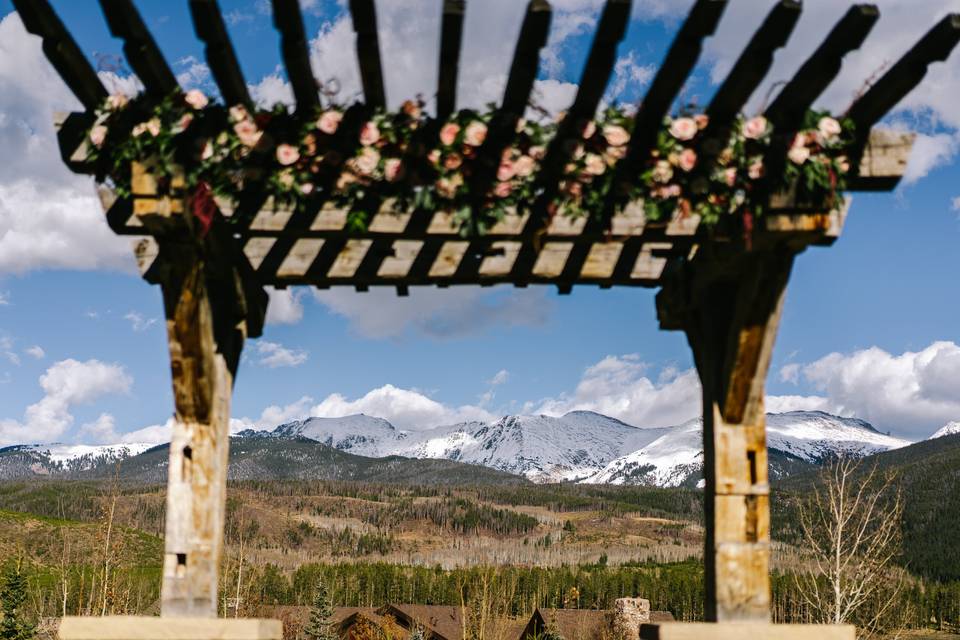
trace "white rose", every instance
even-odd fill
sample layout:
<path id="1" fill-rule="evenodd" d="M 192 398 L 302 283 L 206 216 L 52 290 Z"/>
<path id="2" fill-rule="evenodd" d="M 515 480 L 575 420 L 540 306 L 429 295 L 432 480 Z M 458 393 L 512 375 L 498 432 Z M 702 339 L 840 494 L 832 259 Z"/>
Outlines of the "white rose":
<path id="1" fill-rule="evenodd" d="M 482 122 L 478 121 L 474 121 L 467 126 L 464 133 L 464 141 L 469 145 L 475 147 L 482 145 L 486 138 L 487 134 L 487 126 Z"/>
<path id="2" fill-rule="evenodd" d="M 606 170 L 606 164 L 601 156 L 593 153 L 587 153 L 585 160 L 585 169 L 587 173 L 597 176 L 602 175 Z"/>
<path id="3" fill-rule="evenodd" d="M 97 125 L 92 128 L 89 135 L 91 143 L 96 147 L 99 148 L 103 145 L 109 129 L 103 125 Z"/>
<path id="4" fill-rule="evenodd" d="M 821 136 L 826 140 L 831 140 L 840 134 L 842 129 L 840 123 L 835 119 L 831 117 L 822 117 L 818 123 L 818 130 Z"/>
<path id="5" fill-rule="evenodd" d="M 368 147 L 363 149 L 360 155 L 356 158 L 354 163 L 358 172 L 364 176 L 369 176 L 374 173 L 378 165 L 380 158 L 380 154 L 374 149 Z"/>
<path id="6" fill-rule="evenodd" d="M 630 135 L 626 130 L 626 129 L 618 125 L 606 125 L 603 129 L 603 135 L 609 145 L 615 147 L 619 147 L 625 145 L 630 139 Z"/>
<path id="7" fill-rule="evenodd" d="M 317 122 L 317 128 L 322 132 L 326 134 L 331 135 L 336 132 L 343 117 L 343 113 L 336 111 L 325 111 L 320 117 Z"/>
<path id="8" fill-rule="evenodd" d="M 762 116 L 756 116 L 744 122 L 742 126 L 742 132 L 745 138 L 750 139 L 757 139 L 763 136 L 767 129 L 767 119 Z"/>
<path id="9" fill-rule="evenodd" d="M 288 166 L 294 164 L 299 160 L 300 156 L 299 150 L 295 146 L 287 144 L 281 144 L 277 146 L 276 153 L 276 157 L 279 163 L 284 166 Z"/>
<path id="10" fill-rule="evenodd" d="M 686 117 L 682 117 L 674 120 L 671 124 L 669 133 L 678 140 L 685 141 L 692 139 L 698 131 L 698 127 L 694 119 Z"/>
<path id="11" fill-rule="evenodd" d="M 192 89 L 186 93 L 185 100 L 189 106 L 190 106 L 194 109 L 199 110 L 205 108 L 208 103 L 208 98 L 200 91 L 196 89 Z"/>
<path id="12" fill-rule="evenodd" d="M 673 170 L 669 162 L 661 160 L 656 163 L 652 173 L 652 177 L 655 182 L 662 183 L 667 183 L 673 176 Z"/>
<path id="13" fill-rule="evenodd" d="M 810 156 L 810 152 L 808 148 L 804 146 L 792 146 L 788 152 L 788 156 L 789 160 L 798 165 L 801 165 L 807 161 Z"/>

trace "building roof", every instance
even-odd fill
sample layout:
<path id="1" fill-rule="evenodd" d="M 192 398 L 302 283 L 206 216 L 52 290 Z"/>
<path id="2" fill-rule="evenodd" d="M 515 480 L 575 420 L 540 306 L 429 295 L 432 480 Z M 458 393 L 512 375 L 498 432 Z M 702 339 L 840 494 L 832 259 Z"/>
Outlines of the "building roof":
<path id="1" fill-rule="evenodd" d="M 432 633 L 436 640 L 462 640 L 464 633 L 463 608 L 459 606 L 406 604 L 388 604 L 377 611 L 382 615 L 388 614 L 392 615 L 399 621 L 409 625 L 420 624 Z"/>

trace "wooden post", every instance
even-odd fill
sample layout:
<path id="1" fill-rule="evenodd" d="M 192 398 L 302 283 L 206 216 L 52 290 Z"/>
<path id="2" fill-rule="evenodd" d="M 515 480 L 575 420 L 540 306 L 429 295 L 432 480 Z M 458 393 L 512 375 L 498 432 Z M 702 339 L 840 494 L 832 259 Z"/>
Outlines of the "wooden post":
<path id="1" fill-rule="evenodd" d="M 217 617 L 217 581 L 223 542 L 230 408 L 233 375 L 223 354 L 217 351 L 213 313 L 203 261 L 199 256 L 183 252 L 182 261 L 168 271 L 163 288 L 176 413 L 174 423 L 169 456 L 165 546 L 161 603 L 164 617 Z"/>
<path id="2" fill-rule="evenodd" d="M 217 585 L 224 533 L 231 394 L 240 354 L 249 330 L 259 336 L 266 307 L 266 293 L 243 278 L 225 230 L 214 217 L 203 221 L 194 216 L 182 176 L 175 176 L 163 192 L 147 167 L 135 162 L 132 169 L 135 215 L 157 243 L 147 243 L 137 255 L 146 278 L 162 287 L 168 335 L 175 411 L 169 456 L 165 548 L 161 597 L 162 617 L 214 618 L 217 614 Z"/>
<path id="3" fill-rule="evenodd" d="M 706 591 L 705 612 L 706 621 L 770 621 L 769 555 L 769 493 L 765 431 L 764 388 L 784 295 L 795 252 L 787 247 L 763 251 L 743 252 L 725 257 L 701 255 L 684 265 L 658 296 L 658 310 L 663 328 L 685 330 L 692 349 L 703 388 L 705 507 L 706 529 L 704 558 Z"/>

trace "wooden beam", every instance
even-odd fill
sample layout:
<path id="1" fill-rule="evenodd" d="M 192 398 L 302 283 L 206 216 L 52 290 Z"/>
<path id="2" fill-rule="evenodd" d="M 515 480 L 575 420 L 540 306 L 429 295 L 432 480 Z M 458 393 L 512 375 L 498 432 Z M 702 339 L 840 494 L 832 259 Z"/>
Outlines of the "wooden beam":
<path id="1" fill-rule="evenodd" d="M 141 17 L 132 0 L 100 0 L 110 31 L 113 36 L 124 40 L 123 49 L 128 62 L 143 84 L 147 93 L 153 99 L 157 101 L 180 89 L 178 82 Z"/>
<path id="2" fill-rule="evenodd" d="M 457 83 L 464 17 L 465 13 L 465 0 L 444 0 L 442 14 L 441 41 L 439 61 L 437 101 L 436 117 L 440 121 L 445 121 L 456 109 Z"/>
<path id="3" fill-rule="evenodd" d="M 88 112 L 93 113 L 103 102 L 108 95 L 96 72 L 90 64 L 47 0 L 12 0 L 14 7 L 19 14 L 26 30 L 42 39 L 43 52 L 61 77 Z"/>
<path id="4" fill-rule="evenodd" d="M 173 263 L 162 285 L 166 314 L 176 412 L 170 446 L 168 477 L 165 547 L 161 601 L 163 617 L 215 618 L 217 614 L 217 582 L 223 544 L 230 410 L 233 375 L 223 354 L 219 353 L 215 335 L 215 312 L 207 286 L 203 261 L 187 250 Z"/>
<path id="5" fill-rule="evenodd" d="M 190 0 L 190 10 L 197 37 L 205 43 L 205 57 L 225 104 L 230 105 L 242 104 L 249 106 L 253 104 L 224 22 L 217 0 Z"/>
<path id="6" fill-rule="evenodd" d="M 780 176 L 786 163 L 786 155 L 796 133 L 802 125 L 807 110 L 840 72 L 843 59 L 847 53 L 859 49 L 881 14 L 875 5 L 862 4 L 852 6 L 835 26 L 817 49 L 803 64 L 764 113 L 773 126 L 774 136 L 766 158 L 767 176 Z"/>
<path id="7" fill-rule="evenodd" d="M 349 6 L 356 35 L 356 41 L 357 53 L 366 105 L 372 109 L 385 108 L 386 102 L 377 28 L 377 21 L 374 0 L 350 0 Z"/>
<path id="8" fill-rule="evenodd" d="M 291 83 L 297 104 L 298 113 L 307 118 L 320 107 L 317 83 L 311 68 L 308 43 L 299 2 L 298 0 L 273 0 L 273 14 L 274 24 L 281 36 L 281 51 L 288 77 Z"/>
<path id="9" fill-rule="evenodd" d="M 703 391 L 705 507 L 706 526 L 705 549 L 705 620 L 717 622 L 740 621 L 768 622 L 770 618 L 769 552 L 769 498 L 764 401 L 765 381 L 781 313 L 784 294 L 796 250 L 780 244 L 746 253 L 739 251 L 701 253 L 681 267 L 668 279 L 656 300 L 662 329 L 683 329 L 692 348 Z"/>
<path id="10" fill-rule="evenodd" d="M 542 232 L 550 222 L 550 205 L 556 197 L 560 178 L 574 151 L 570 141 L 580 140 L 583 123 L 594 118 L 615 64 L 618 46 L 624 37 L 630 17 L 632 2 L 628 0 L 607 0 L 600 18 L 575 99 L 550 143 L 538 176 L 538 189 L 542 192 L 532 207 L 532 213 L 524 228 L 524 235 L 531 237 Z M 515 263 L 514 276 L 521 283 L 528 276 L 536 261 L 536 255 L 532 244 L 527 244 Z M 571 271 L 578 274 L 587 255 L 581 246 L 577 246 L 568 262 Z"/>

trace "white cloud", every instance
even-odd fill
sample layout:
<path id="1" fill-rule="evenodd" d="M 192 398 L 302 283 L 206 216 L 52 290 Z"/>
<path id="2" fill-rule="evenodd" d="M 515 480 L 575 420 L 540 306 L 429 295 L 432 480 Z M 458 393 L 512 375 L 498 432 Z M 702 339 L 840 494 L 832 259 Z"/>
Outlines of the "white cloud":
<path id="1" fill-rule="evenodd" d="M 34 345 L 34 346 L 27 348 L 24 352 L 34 358 L 39 360 L 44 358 L 46 354 L 43 348 L 38 345 Z"/>
<path id="2" fill-rule="evenodd" d="M 788 382 L 796 385 L 799 381 L 800 364 L 796 363 L 791 363 L 783 366 L 780 370 L 780 380 L 784 382 Z"/>
<path id="3" fill-rule="evenodd" d="M 40 377 L 39 382 L 44 395 L 38 402 L 27 407 L 22 420 L 0 419 L 0 444 L 48 442 L 59 437 L 74 424 L 70 410 L 72 406 L 91 402 L 105 395 L 128 392 L 133 381 L 121 365 L 102 362 L 94 359 L 82 362 L 70 359 L 56 362 Z"/>
<path id="4" fill-rule="evenodd" d="M 960 416 L 960 346 L 953 342 L 942 341 L 933 343 L 920 351 L 893 354 L 877 347 L 857 351 L 848 354 L 832 353 L 804 366 L 800 370 L 804 379 L 820 395 L 794 399 L 797 405 L 805 403 L 836 414 L 857 416 L 870 422 L 882 430 L 890 430 L 907 437 L 924 437 L 940 426 Z"/>
<path id="5" fill-rule="evenodd" d="M 348 399 L 340 394 L 332 394 L 310 409 L 309 415 L 319 417 L 339 417 L 360 413 L 384 418 L 399 428 L 412 430 L 423 429 L 470 420 L 489 420 L 494 416 L 480 407 L 469 405 L 450 407 L 432 399 L 418 391 L 400 388 L 387 384 L 353 400 Z"/>
<path id="6" fill-rule="evenodd" d="M 350 320 L 353 327 L 363 336 L 374 338 L 390 338 L 402 336 L 409 331 L 437 338 L 451 338 L 483 331 L 495 326 L 538 326 L 546 321 L 552 306 L 545 287 L 532 287 L 525 289 L 462 287 L 444 289 L 413 287 L 408 297 L 398 297 L 392 289 L 376 288 L 361 294 L 345 289 L 315 291 L 315 298 L 336 313 Z"/>
<path id="7" fill-rule="evenodd" d="M 524 411 L 552 415 L 560 415 L 575 410 L 592 410 L 616 418 L 638 427 L 657 427 L 679 424 L 701 413 L 701 389 L 695 370 L 678 371 L 672 368 L 664 369 L 655 380 L 649 376 L 650 366 L 634 354 L 620 356 L 608 356 L 585 370 L 578 385 L 572 392 L 525 405 Z"/>
<path id="8" fill-rule="evenodd" d="M 308 353 L 303 350 L 290 349 L 278 343 L 262 340 L 256 342 L 256 350 L 259 356 L 258 364 L 271 368 L 290 367 L 295 367 L 301 365 L 307 361 L 308 357 Z"/>
<path id="9" fill-rule="evenodd" d="M 817 103 L 836 112 L 845 111 L 868 79 L 878 77 L 877 72 L 893 64 L 945 15 L 960 8 L 955 0 L 876 0 L 881 17 L 862 47 L 845 58 L 842 71 Z M 960 94 L 960 53 L 956 51 L 945 64 L 933 64 L 921 85 L 907 96 L 893 111 L 897 118 L 914 118 L 911 128 L 922 133 L 907 173 L 907 181 L 915 180 L 951 159 L 957 152 L 960 115 L 956 108 L 956 96 Z M 786 47 L 777 54 L 770 72 L 753 97 L 752 108 L 757 109 L 773 83 L 789 80 L 848 8 L 849 4 L 826 0 L 807 0 L 798 23 Z M 745 46 L 745 34 L 753 34 L 774 4 L 768 0 L 746 0 L 728 4 L 715 36 L 705 43 L 705 57 L 711 64 L 711 78 L 716 83 L 723 79 Z M 685 10 L 689 2 L 676 3 L 679 10 Z"/>
<path id="10" fill-rule="evenodd" d="M 74 175 L 63 165 L 57 146 L 53 125 L 53 111 L 69 111 L 77 108 L 77 102 L 42 53 L 40 39 L 26 33 L 18 14 L 12 13 L 0 19 L 0 94 L 2 101 L 0 112 L 0 145 L 6 158 L 16 158 L 16 162 L 0 162 L 0 273 L 19 272 L 48 267 L 82 269 L 104 268 L 134 270 L 134 264 L 127 240 L 117 237 L 109 230 L 90 178 Z"/>
<path id="11" fill-rule="evenodd" d="M 267 324 L 297 324 L 302 320 L 304 311 L 302 300 L 304 293 L 304 289 L 276 289 L 272 287 L 266 287 L 269 298 L 266 320 Z"/>
<path id="12" fill-rule="evenodd" d="M 4 358 L 10 363 L 14 365 L 20 365 L 20 360 L 19 355 L 14 350 L 14 340 L 8 336 L 0 336 L 0 357 Z"/>
<path id="13" fill-rule="evenodd" d="M 141 313 L 134 311 L 129 311 L 124 317 L 124 319 L 129 321 L 133 330 L 136 332 L 142 332 L 149 328 L 158 322 L 157 318 L 146 318 Z"/>
<path id="14" fill-rule="evenodd" d="M 0 306 L 10 306 L 10 297 L 9 293 L 5 292 L 0 292 Z"/>
<path id="15" fill-rule="evenodd" d="M 210 69 L 206 63 L 202 62 L 193 56 L 186 56 L 173 63 L 178 70 L 176 77 L 179 84 L 183 87 L 189 89 L 194 88 L 198 88 L 203 90 L 216 91 L 216 87 L 211 81 L 211 73 Z"/>
<path id="16" fill-rule="evenodd" d="M 954 211 L 960 211 L 960 196 L 953 198 L 951 202 L 951 206 Z"/>
<path id="17" fill-rule="evenodd" d="M 646 86 L 652 79 L 658 68 L 653 64 L 641 65 L 636 62 L 636 52 L 632 51 L 617 60 L 614 70 L 614 76 L 608 89 L 607 94 L 612 100 L 616 100 L 618 96 L 625 94 L 628 89 L 634 90 Z"/>
<path id="18" fill-rule="evenodd" d="M 80 428 L 79 432 L 84 441 L 96 444 L 114 444 L 121 441 L 122 437 L 117 433 L 115 419 L 110 413 L 101 413 L 95 421 L 83 424 Z"/>
<path id="19" fill-rule="evenodd" d="M 510 376 L 509 372 L 505 369 L 500 369 L 487 383 L 492 386 L 496 386 L 504 384 L 508 381 Z"/>

